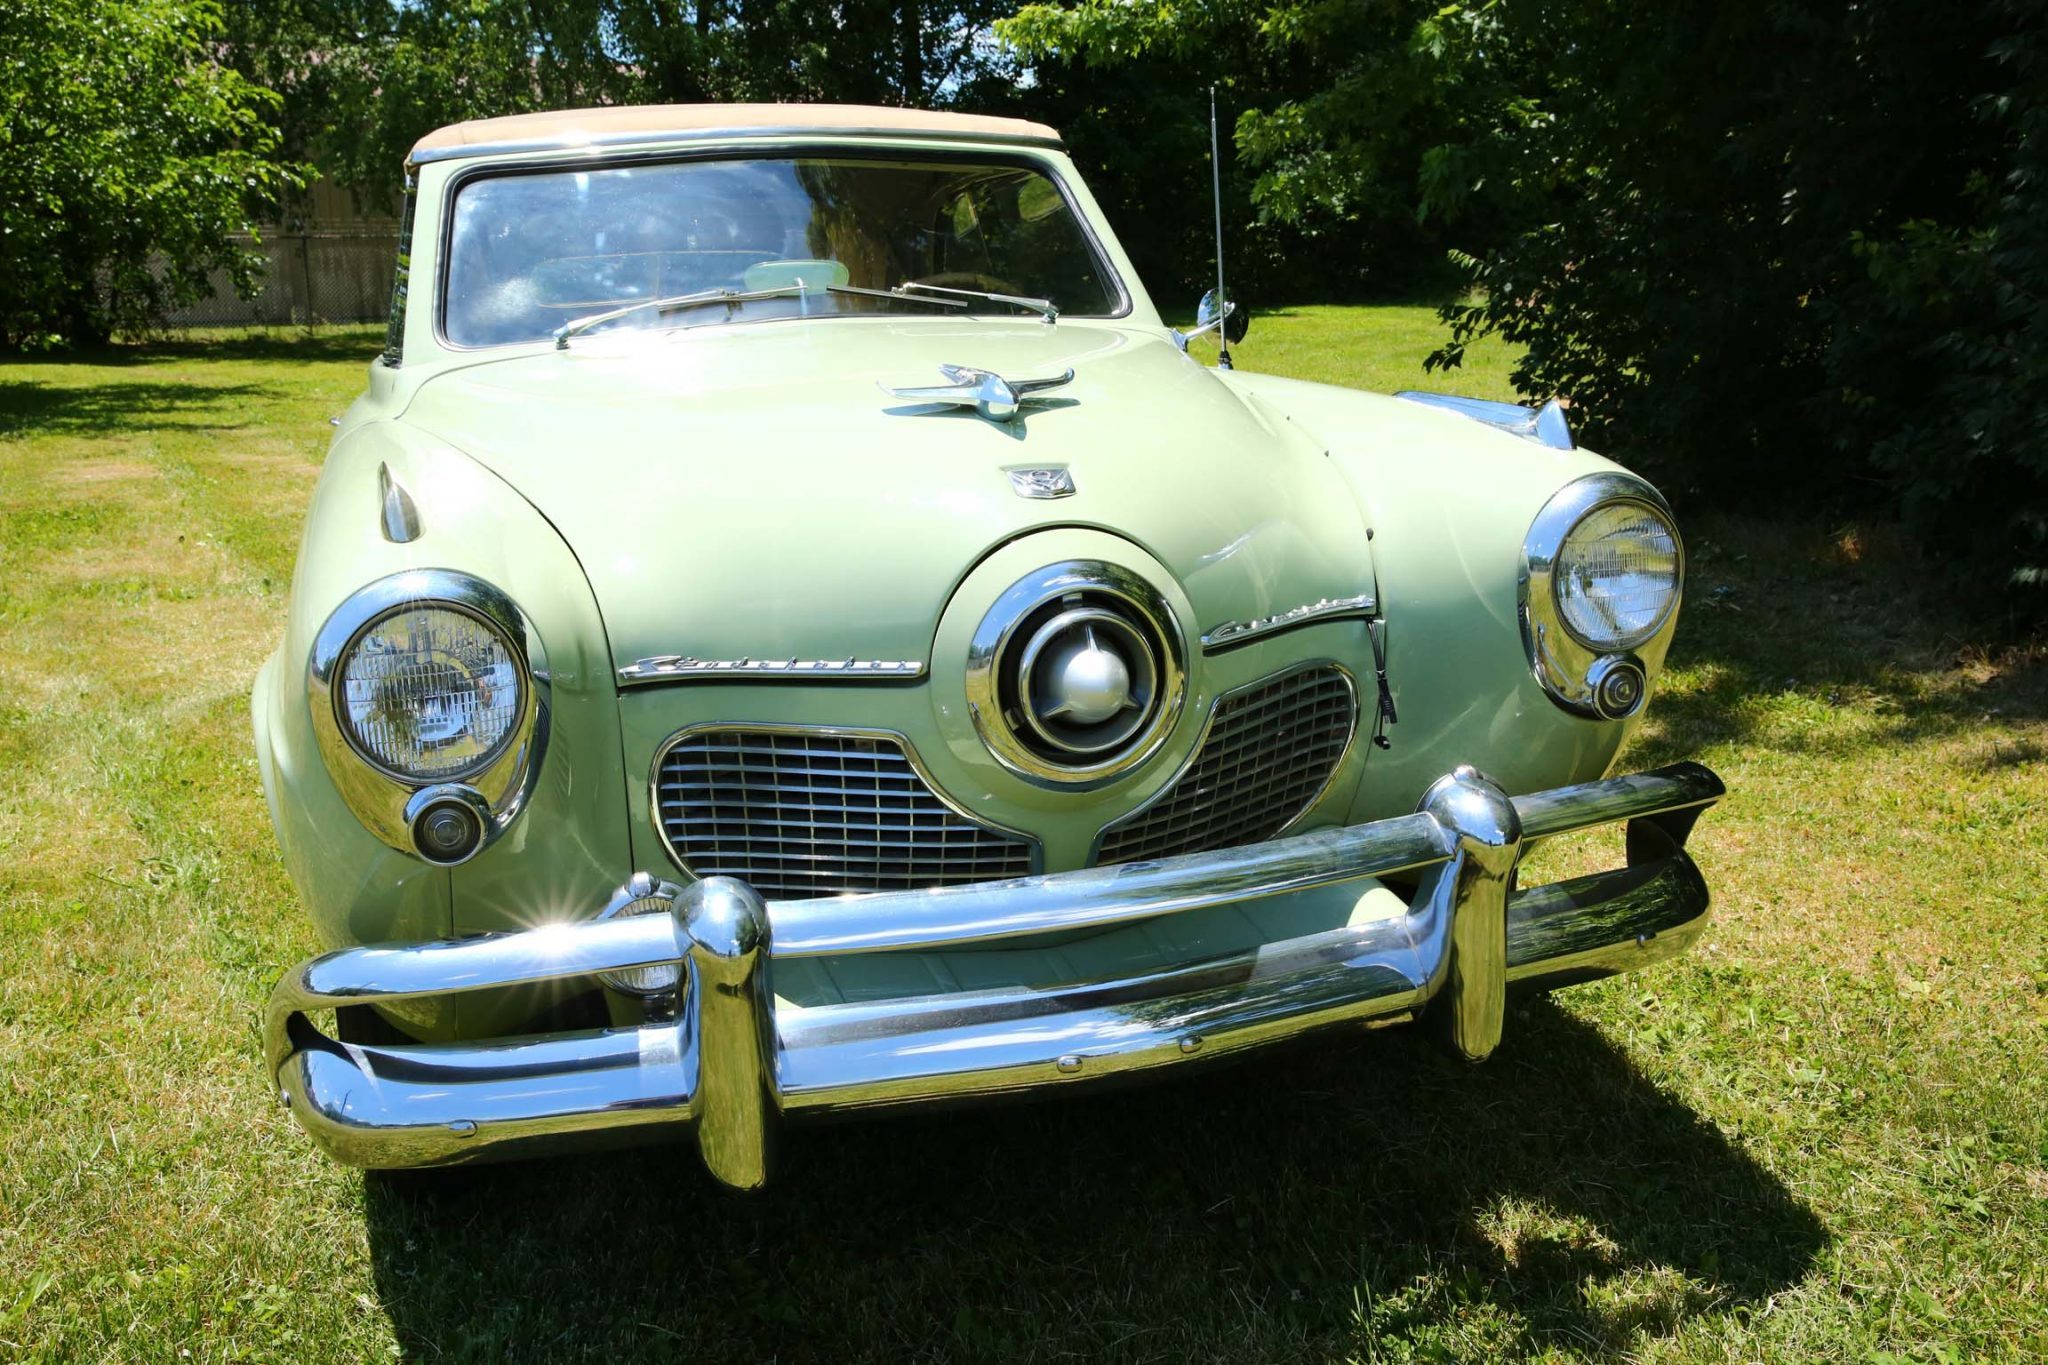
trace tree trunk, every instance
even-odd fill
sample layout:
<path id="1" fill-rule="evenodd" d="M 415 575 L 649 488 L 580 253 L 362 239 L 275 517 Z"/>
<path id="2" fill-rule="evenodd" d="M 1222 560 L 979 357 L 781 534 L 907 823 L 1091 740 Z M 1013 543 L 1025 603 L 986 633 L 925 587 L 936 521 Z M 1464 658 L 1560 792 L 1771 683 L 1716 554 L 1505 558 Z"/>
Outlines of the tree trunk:
<path id="1" fill-rule="evenodd" d="M 921 5 L 915 0 L 906 0 L 899 7 L 901 54 L 901 81 L 900 102 L 907 107 L 918 107 L 926 103 Z"/>
<path id="2" fill-rule="evenodd" d="M 680 3 L 658 3 L 651 7 L 657 36 L 657 50 L 646 54 L 654 85 L 665 103 L 700 103 L 710 97 L 706 77 L 709 58 L 703 42 L 714 6 L 700 2 L 693 6 L 688 28 Z"/>

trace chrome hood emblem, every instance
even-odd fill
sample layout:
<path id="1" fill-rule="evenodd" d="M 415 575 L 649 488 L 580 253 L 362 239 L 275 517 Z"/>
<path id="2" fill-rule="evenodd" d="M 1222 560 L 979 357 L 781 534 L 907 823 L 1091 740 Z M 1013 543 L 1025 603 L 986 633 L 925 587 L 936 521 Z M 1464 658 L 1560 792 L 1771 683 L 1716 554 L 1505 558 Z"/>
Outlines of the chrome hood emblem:
<path id="1" fill-rule="evenodd" d="M 1056 499 L 1075 495 L 1077 489 L 1070 471 L 1064 467 L 1010 467 L 1005 469 L 1014 490 L 1021 498 L 1045 500 Z"/>
<path id="2" fill-rule="evenodd" d="M 915 402 L 975 408 L 979 415 L 990 421 L 1007 422 L 1016 417 L 1024 405 L 1040 400 L 1037 394 L 1069 384 L 1076 376 L 1071 367 L 1055 377 L 1013 380 L 990 371 L 959 365 L 945 364 L 938 367 L 948 382 L 944 385 L 899 387 L 882 385 L 883 391 L 897 398 Z"/>

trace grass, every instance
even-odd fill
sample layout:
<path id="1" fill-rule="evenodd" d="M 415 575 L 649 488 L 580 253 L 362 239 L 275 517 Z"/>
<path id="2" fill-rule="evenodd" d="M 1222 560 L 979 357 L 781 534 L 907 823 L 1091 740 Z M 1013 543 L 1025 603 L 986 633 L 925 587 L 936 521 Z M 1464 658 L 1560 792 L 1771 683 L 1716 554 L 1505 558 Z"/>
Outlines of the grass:
<path id="1" fill-rule="evenodd" d="M 1421 307 L 1365 307 L 1334 305 L 1304 305 L 1254 312 L 1246 340 L 1233 350 L 1233 362 L 1242 369 L 1273 373 L 1310 381 L 1358 387 L 1381 392 L 1415 389 L 1453 392 L 1480 398 L 1514 401 L 1518 398 L 1508 377 L 1513 358 L 1510 348 L 1496 338 L 1484 338 L 1469 347 L 1466 363 L 1457 370 L 1426 373 L 1421 362 L 1442 343 L 1447 333 L 1431 308 Z M 1190 345 L 1194 353 L 1209 362 L 1215 358 L 1214 338 L 1201 338 Z"/>
<path id="2" fill-rule="evenodd" d="M 1671 669 L 1628 763 L 1703 758 L 1733 789 L 1693 839 L 1719 903 L 1709 940 L 1685 961 L 1516 1008 L 1504 1050 L 1483 1070 L 1458 1068 L 1401 1030 L 1178 1083 L 1075 1102 L 790 1132 L 778 1184 L 752 1199 L 716 1191 L 683 1147 L 483 1169 L 421 1202 L 320 1159 L 268 1098 L 257 1056 L 257 1012 L 277 971 L 313 946 L 269 836 L 247 735 L 246 688 L 280 628 L 297 526 L 329 433 L 379 339 L 361 329 L 166 345 L 64 363 L 0 363 L 0 1330 L 0 1358 L 93 1360 L 721 1358 L 1344 1359 L 2041 1359 L 2048 1345 L 2048 652 L 1971 648 L 1908 549 L 1862 531 L 1694 520 L 1692 594 Z M 1413 382 L 1434 328 L 1422 309 L 1306 309 L 1259 318 L 1239 363 L 1391 387 Z M 1445 386 L 1504 394 L 1501 355 Z"/>

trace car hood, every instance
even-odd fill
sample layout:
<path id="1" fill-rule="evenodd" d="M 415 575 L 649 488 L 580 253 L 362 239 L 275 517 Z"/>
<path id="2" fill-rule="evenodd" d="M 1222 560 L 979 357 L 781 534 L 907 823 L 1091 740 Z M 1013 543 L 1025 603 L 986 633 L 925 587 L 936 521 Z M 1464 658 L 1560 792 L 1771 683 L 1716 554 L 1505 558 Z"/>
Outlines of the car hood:
<path id="1" fill-rule="evenodd" d="M 1189 634 L 1374 589 L 1358 504 L 1322 449 L 1280 416 L 1259 409 L 1156 333 L 1095 324 L 949 320 L 842 319 L 825 322 L 699 328 L 653 337 L 579 339 L 569 349 L 473 364 L 426 382 L 402 418 L 467 453 L 517 488 L 566 538 L 597 593 L 616 666 L 667 653 L 709 658 L 926 660 L 941 613 L 959 580 L 992 549 L 1040 527 L 1093 526 L 1132 539 L 1175 573 L 1196 613 Z M 1073 382 L 1010 424 L 893 399 L 878 387 L 938 384 L 940 363 L 971 365 L 1021 380 L 1075 370 Z M 1020 496 L 1009 470 L 1065 467 L 1078 491 L 1053 501 Z"/>

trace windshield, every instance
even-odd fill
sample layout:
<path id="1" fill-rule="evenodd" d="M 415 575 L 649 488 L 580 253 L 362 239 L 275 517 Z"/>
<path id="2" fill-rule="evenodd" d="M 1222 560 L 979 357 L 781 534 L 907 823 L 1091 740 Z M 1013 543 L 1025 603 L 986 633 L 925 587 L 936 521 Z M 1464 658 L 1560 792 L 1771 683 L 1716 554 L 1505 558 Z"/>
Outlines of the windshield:
<path id="1" fill-rule="evenodd" d="M 944 312 L 906 300 L 829 292 L 834 285 L 883 291 L 911 283 L 1050 301 L 1063 315 L 1110 316 L 1121 310 L 1121 291 L 1054 180 L 1021 161 L 823 156 L 694 161 L 493 176 L 463 184 L 455 200 L 444 296 L 444 333 L 455 346 L 478 347 L 545 339 L 568 321 L 642 302 L 719 289 L 788 292 L 727 307 L 629 313 L 602 329 L 669 328 L 781 317 L 898 311 L 930 316 Z M 950 294 L 976 313 L 1015 314 L 1018 305 Z"/>

